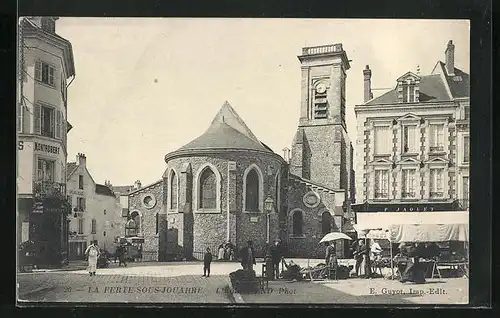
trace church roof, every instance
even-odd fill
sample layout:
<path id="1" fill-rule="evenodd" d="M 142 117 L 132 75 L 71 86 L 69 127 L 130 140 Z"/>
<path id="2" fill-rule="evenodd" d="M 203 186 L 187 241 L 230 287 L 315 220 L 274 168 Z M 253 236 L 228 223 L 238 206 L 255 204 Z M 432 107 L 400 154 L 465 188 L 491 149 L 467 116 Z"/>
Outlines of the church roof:
<path id="1" fill-rule="evenodd" d="M 271 149 L 260 142 L 257 138 L 246 125 L 239 115 L 235 111 L 228 102 L 225 102 L 213 120 L 209 127 L 202 135 L 183 146 L 176 151 L 190 151 L 214 149 L 231 149 L 254 150 L 273 153 Z"/>

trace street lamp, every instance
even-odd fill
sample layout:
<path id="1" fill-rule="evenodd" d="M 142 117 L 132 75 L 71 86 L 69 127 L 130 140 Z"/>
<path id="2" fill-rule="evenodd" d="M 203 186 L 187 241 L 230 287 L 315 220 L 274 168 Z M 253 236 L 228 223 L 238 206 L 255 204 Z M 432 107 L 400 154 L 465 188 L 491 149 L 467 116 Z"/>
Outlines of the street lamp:
<path id="1" fill-rule="evenodd" d="M 274 200 L 270 197 L 268 197 L 264 202 L 264 208 L 267 214 L 267 241 L 270 242 L 270 215 L 273 209 Z"/>

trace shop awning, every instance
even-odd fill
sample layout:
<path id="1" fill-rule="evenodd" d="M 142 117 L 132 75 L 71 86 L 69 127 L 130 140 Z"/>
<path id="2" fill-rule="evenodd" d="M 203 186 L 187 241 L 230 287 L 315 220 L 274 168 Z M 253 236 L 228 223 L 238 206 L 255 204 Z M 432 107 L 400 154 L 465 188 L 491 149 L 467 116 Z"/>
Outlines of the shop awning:
<path id="1" fill-rule="evenodd" d="M 389 230 L 391 242 L 399 243 L 404 242 L 435 242 L 458 241 L 469 241 L 468 224 L 397 224 L 395 225 L 391 225 Z"/>
<path id="2" fill-rule="evenodd" d="M 439 242 L 456 240 L 459 241 L 468 241 L 468 227 L 469 213 L 464 211 L 448 211 L 444 212 L 386 212 L 364 213 L 357 213 L 357 222 L 354 226 L 360 237 L 375 238 L 383 238 L 386 231 L 390 231 L 390 239 L 394 242 Z"/>

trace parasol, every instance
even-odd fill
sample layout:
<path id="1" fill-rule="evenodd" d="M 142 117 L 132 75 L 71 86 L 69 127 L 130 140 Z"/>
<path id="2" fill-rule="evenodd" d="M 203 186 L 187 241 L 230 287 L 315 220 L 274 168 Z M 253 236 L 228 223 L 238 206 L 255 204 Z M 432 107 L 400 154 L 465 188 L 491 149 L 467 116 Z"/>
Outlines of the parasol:
<path id="1" fill-rule="evenodd" d="M 352 240 L 352 238 L 345 234 L 340 232 L 332 232 L 327 234 L 321 239 L 322 240 L 318 243 L 321 243 L 333 241 L 343 239 Z"/>

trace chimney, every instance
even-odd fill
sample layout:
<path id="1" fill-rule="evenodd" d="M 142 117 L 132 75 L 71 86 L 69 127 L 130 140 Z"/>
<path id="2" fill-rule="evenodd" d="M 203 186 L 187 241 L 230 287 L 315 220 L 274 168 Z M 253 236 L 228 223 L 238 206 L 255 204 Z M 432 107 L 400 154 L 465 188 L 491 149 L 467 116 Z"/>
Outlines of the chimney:
<path id="1" fill-rule="evenodd" d="M 79 166 L 84 166 L 85 168 L 86 164 L 86 158 L 85 154 L 81 153 L 78 153 L 76 157 L 76 160 Z"/>
<path id="2" fill-rule="evenodd" d="M 141 188 L 141 184 L 140 180 L 136 180 L 134 183 L 134 190 L 140 189 Z"/>
<path id="3" fill-rule="evenodd" d="M 364 80 L 364 102 L 366 102 L 374 97 L 373 96 L 371 89 L 371 77 L 372 73 L 370 67 L 369 69 L 369 65 L 366 65 L 365 69 L 363 70 Z"/>
<path id="4" fill-rule="evenodd" d="M 283 155 L 284 160 L 288 163 L 290 158 L 289 157 L 290 151 L 286 146 L 283 150 L 284 157 Z"/>
<path id="5" fill-rule="evenodd" d="M 106 186 L 111 189 L 112 189 L 112 185 L 110 181 L 108 180 L 105 181 L 105 186 Z"/>
<path id="6" fill-rule="evenodd" d="M 455 47 L 451 39 L 448 43 L 445 53 L 445 61 L 446 65 L 445 65 L 447 73 L 447 75 L 452 76 L 454 75 L 454 49 Z"/>

